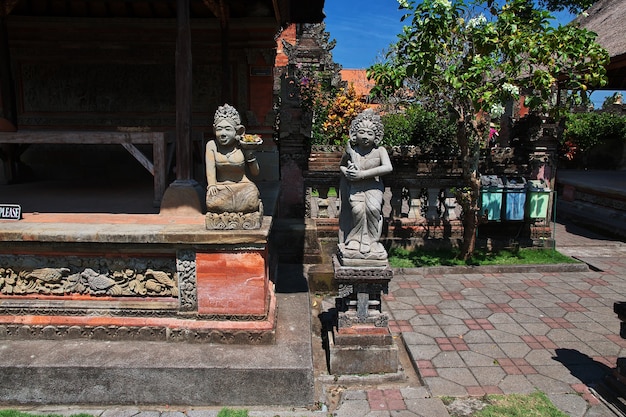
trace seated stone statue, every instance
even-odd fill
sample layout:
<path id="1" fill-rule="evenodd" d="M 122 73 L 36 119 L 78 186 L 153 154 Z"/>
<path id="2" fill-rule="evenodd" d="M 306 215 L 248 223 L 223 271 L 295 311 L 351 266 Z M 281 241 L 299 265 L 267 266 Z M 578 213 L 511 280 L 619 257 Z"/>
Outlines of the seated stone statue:
<path id="1" fill-rule="evenodd" d="M 207 212 L 206 223 L 207 229 L 252 229 L 260 227 L 263 212 L 258 187 L 246 176 L 246 167 L 251 175 L 259 175 L 259 166 L 252 149 L 243 147 L 242 140 L 246 128 L 241 124 L 240 117 L 236 109 L 230 105 L 226 104 L 219 107 L 215 113 L 213 127 L 215 135 L 215 139 L 208 142 L 206 148 L 206 165 L 207 185 L 206 202 Z"/>
<path id="2" fill-rule="evenodd" d="M 379 115 L 369 108 L 358 115 L 351 124 L 349 132 L 350 141 L 340 163 L 340 169 L 343 174 L 340 187 L 341 201 L 339 243 L 339 253 L 343 263 L 348 264 L 347 260 L 359 260 L 348 263 L 357 265 L 361 263 L 372 265 L 386 263 L 387 253 L 380 241 L 382 230 L 382 212 L 384 187 L 380 177 L 389 173 L 393 170 L 386 148 L 378 146 L 383 136 L 383 125 Z"/>

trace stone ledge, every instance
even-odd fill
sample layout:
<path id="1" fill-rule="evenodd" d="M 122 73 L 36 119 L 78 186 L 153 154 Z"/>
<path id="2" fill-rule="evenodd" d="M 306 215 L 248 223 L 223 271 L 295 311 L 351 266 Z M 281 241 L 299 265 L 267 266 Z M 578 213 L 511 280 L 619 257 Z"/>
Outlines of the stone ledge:
<path id="1" fill-rule="evenodd" d="M 32 214 L 26 213 L 23 220 L 15 221 L 0 221 L 0 242 L 56 242 L 63 243 L 164 244 L 214 244 L 218 241 L 220 245 L 237 244 L 267 244 L 272 218 L 265 215 L 260 229 L 250 230 L 206 230 L 204 215 L 175 217 L 156 215 L 102 214 Z"/>

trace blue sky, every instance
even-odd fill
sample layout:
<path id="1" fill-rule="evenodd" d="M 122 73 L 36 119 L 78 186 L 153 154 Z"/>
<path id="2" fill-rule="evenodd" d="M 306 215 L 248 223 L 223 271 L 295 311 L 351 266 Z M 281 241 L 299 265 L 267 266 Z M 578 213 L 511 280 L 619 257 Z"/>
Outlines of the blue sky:
<path id="1" fill-rule="evenodd" d="M 382 55 L 383 50 L 396 41 L 397 34 L 401 33 L 403 25 L 400 19 L 403 14 L 398 8 L 397 0 L 325 0 L 324 11 L 326 15 L 326 29 L 330 34 L 331 39 L 337 39 L 337 45 L 332 51 L 334 60 L 347 69 L 365 68 L 375 63 L 377 56 Z"/>
<path id="2" fill-rule="evenodd" d="M 367 68 L 375 63 L 377 59 L 389 45 L 397 40 L 397 34 L 401 33 L 404 23 L 399 20 L 405 12 L 398 10 L 397 0 L 325 0 L 324 6 L 326 29 L 330 34 L 330 39 L 337 39 L 337 44 L 333 51 L 333 59 L 347 69 Z M 566 12 L 555 14 L 556 21 L 564 24 L 572 20 L 574 16 Z"/>
<path id="3" fill-rule="evenodd" d="M 330 34 L 330 38 L 338 41 L 332 52 L 334 60 L 346 69 L 366 68 L 377 62 L 377 58 L 381 58 L 388 46 L 396 41 L 397 34 L 401 33 L 404 22 L 399 21 L 404 12 L 398 10 L 397 0 L 325 0 L 324 6 L 326 29 Z M 575 17 L 567 12 L 555 13 L 555 24 L 566 24 Z M 603 92 L 596 92 L 591 96 L 595 107 L 600 108 L 607 94 L 611 93 Z"/>

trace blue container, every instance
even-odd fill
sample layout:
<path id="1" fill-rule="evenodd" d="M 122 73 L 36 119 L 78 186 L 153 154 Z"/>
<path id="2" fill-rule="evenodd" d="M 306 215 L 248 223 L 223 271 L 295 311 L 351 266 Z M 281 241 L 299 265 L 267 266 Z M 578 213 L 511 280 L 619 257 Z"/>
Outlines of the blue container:
<path id="1" fill-rule="evenodd" d="M 526 179 L 519 177 L 514 178 L 507 178 L 505 185 L 505 220 L 515 221 L 524 220 L 526 200 Z"/>
<path id="2" fill-rule="evenodd" d="M 481 214 L 487 216 L 487 220 L 492 221 L 497 221 L 501 219 L 502 207 L 504 188 L 503 182 L 501 178 L 495 175 L 489 175 L 487 176 L 481 176 Z"/>

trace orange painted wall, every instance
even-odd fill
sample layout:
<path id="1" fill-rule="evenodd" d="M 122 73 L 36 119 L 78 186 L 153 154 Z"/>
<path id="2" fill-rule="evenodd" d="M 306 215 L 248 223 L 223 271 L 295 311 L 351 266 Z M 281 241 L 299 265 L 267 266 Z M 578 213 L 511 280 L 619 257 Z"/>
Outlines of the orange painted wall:
<path id="1" fill-rule="evenodd" d="M 197 253 L 196 258 L 198 309 L 198 314 L 243 315 L 263 315 L 267 313 L 267 308 L 269 285 L 266 263 L 266 253 L 259 251 L 249 252 L 231 252 Z"/>

